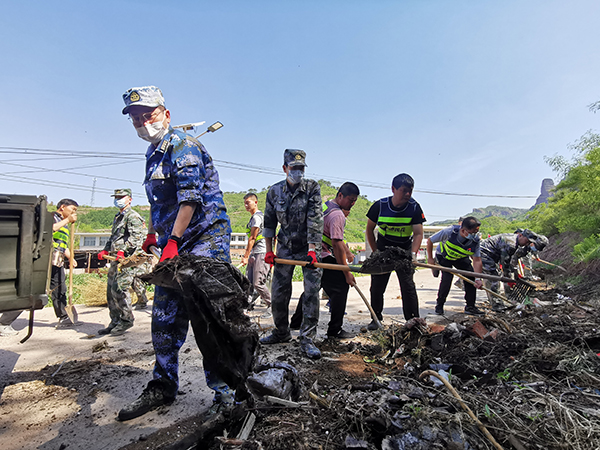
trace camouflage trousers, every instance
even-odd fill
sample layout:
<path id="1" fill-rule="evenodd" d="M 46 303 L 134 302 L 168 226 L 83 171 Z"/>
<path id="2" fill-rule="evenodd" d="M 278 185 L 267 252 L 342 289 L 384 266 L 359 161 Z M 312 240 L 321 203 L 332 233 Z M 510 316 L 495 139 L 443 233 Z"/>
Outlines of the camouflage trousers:
<path id="1" fill-rule="evenodd" d="M 112 262 L 109 269 L 107 284 L 107 300 L 111 322 L 111 324 L 115 325 L 121 322 L 128 322 L 133 323 L 134 319 L 131 304 L 131 298 L 130 291 L 136 272 L 136 267 L 125 268 L 119 269 L 117 262 Z"/>
<path id="2" fill-rule="evenodd" d="M 499 270 L 499 266 L 493 259 L 486 257 L 482 251 L 481 257 L 482 259 L 483 273 L 498 276 L 500 275 Z M 500 294 L 500 282 L 498 281 L 484 280 L 484 285 L 489 289 L 496 293 Z M 495 296 L 486 291 L 489 303 L 492 307 L 497 306 L 503 306 L 502 301 Z"/>
<path id="3" fill-rule="evenodd" d="M 146 294 L 146 288 L 147 284 L 137 277 L 152 272 L 152 267 L 150 263 L 144 263 L 139 266 L 135 267 L 136 271 L 136 277 L 133 278 L 132 288 L 137 298 L 137 303 L 135 304 L 145 305 L 149 302 Z"/>
<path id="4" fill-rule="evenodd" d="M 292 279 L 295 266 L 289 265 L 275 264 L 272 280 L 271 301 L 273 318 L 276 329 L 272 332 L 277 336 L 285 337 L 290 333 L 289 326 L 289 307 L 292 291 Z M 321 285 L 322 269 L 310 269 L 303 267 L 304 287 L 304 292 L 302 296 L 302 321 L 300 331 L 300 341 L 311 340 L 316 334 L 319 317 L 319 292 Z M 277 253 L 278 258 L 301 260 L 306 257 L 306 253 L 295 254 L 283 246 L 278 246 Z"/>
<path id="5" fill-rule="evenodd" d="M 153 303 L 151 329 L 153 346 L 155 351 L 155 364 L 153 372 L 153 385 L 160 385 L 166 395 L 175 398 L 179 387 L 178 372 L 178 353 L 187 336 L 190 320 L 182 298 L 178 292 L 167 288 L 156 286 Z M 229 244 L 230 238 L 228 234 L 224 236 L 217 236 L 209 241 L 201 242 L 188 252 L 195 255 L 209 257 L 230 263 Z M 208 358 L 204 358 L 203 363 L 207 386 L 215 392 L 214 400 L 218 402 L 233 398 L 236 392 L 217 376 L 215 368 L 219 361 Z"/>

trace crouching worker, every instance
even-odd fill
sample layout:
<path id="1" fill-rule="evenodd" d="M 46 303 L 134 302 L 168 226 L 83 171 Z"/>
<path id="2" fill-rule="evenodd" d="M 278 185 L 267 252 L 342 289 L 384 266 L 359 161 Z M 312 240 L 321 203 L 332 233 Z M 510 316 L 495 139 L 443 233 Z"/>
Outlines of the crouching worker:
<path id="1" fill-rule="evenodd" d="M 532 231 L 527 229 L 518 229 L 513 233 L 507 233 L 491 236 L 481 242 L 481 252 L 483 268 L 483 272 L 489 274 L 497 276 L 501 274 L 509 278 L 515 270 L 519 259 L 527 255 L 531 249 L 530 244 L 538 242 L 542 245 L 538 235 Z M 494 311 L 499 312 L 504 310 L 505 308 L 501 300 L 494 296 L 488 293 L 488 299 Z M 500 281 L 494 281 L 490 283 L 489 288 L 496 293 L 500 293 Z M 501 266 L 502 272 L 499 271 Z"/>
<path id="2" fill-rule="evenodd" d="M 479 235 L 480 221 L 474 217 L 470 216 L 463 219 L 461 225 L 454 225 L 436 233 L 427 240 L 427 249 L 428 261 L 431 265 L 436 263 L 441 266 L 450 268 L 454 267 L 458 269 L 482 274 L 482 263 L 480 251 L 480 239 Z M 442 271 L 441 281 L 439 286 L 435 312 L 438 316 L 444 314 L 443 308 L 452 285 L 453 273 Z M 476 307 L 476 289 L 482 288 L 482 279 L 475 279 L 476 286 L 469 283 L 464 283 L 466 305 L 464 312 L 476 316 L 484 313 Z M 436 252 L 436 258 L 433 257 L 433 247 L 434 243 L 439 243 Z M 471 256 L 474 260 L 471 265 Z"/>
<path id="3" fill-rule="evenodd" d="M 129 89 L 123 96 L 125 106 L 123 113 L 128 115 L 139 136 L 150 143 L 146 155 L 146 175 L 144 183 L 151 210 L 147 236 L 142 248 L 149 253 L 152 245 L 162 249 L 161 262 L 185 253 L 212 258 L 230 263 L 229 251 L 231 228 L 219 184 L 219 178 L 211 157 L 200 142 L 183 132 L 170 127 L 170 111 L 166 109 L 161 91 L 153 86 Z M 118 419 L 128 420 L 142 415 L 154 408 L 174 401 L 178 391 L 178 353 L 186 338 L 190 320 L 180 293 L 168 288 L 156 286 L 152 314 L 152 340 L 156 358 L 152 378 L 138 399 L 120 411 Z M 211 412 L 216 412 L 223 406 L 233 406 L 235 392 L 215 374 L 218 362 L 215 357 L 204 357 L 203 364 L 207 384 L 215 393 Z M 201 331 L 195 330 L 196 342 L 202 339 Z"/>

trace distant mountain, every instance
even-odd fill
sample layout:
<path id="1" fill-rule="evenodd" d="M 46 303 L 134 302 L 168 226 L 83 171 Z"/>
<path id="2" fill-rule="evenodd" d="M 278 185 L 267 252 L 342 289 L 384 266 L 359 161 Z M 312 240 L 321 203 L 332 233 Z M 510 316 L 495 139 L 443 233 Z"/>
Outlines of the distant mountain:
<path id="1" fill-rule="evenodd" d="M 523 220 L 526 218 L 527 213 L 541 203 L 547 203 L 549 198 L 553 196 L 554 183 L 552 179 L 547 178 L 542 180 L 541 189 L 541 193 L 532 207 L 528 209 L 514 208 L 494 205 L 483 208 L 474 208 L 471 213 L 463 214 L 463 217 L 473 216 L 481 220 L 486 218 L 495 217 L 503 219 L 509 222 Z M 450 219 L 433 223 L 430 225 L 448 225 L 456 223 L 458 220 Z"/>
<path id="2" fill-rule="evenodd" d="M 541 192 L 537 199 L 535 203 L 530 209 L 534 209 L 538 205 L 542 203 L 548 203 L 549 198 L 554 195 L 553 191 L 555 186 L 552 179 L 547 178 L 542 181 Z"/>
<path id="3" fill-rule="evenodd" d="M 503 218 L 509 220 L 519 220 L 524 219 L 529 209 L 514 208 L 492 205 L 484 208 L 474 208 L 472 212 L 466 215 L 477 217 L 475 218 L 482 219 L 490 217 L 498 217 Z"/>

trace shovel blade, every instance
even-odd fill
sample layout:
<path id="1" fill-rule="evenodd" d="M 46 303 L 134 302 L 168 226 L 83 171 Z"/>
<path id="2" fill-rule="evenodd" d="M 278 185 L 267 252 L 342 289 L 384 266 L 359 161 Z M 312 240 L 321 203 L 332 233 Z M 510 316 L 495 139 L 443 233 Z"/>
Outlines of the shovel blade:
<path id="1" fill-rule="evenodd" d="M 78 315 L 74 305 L 70 301 L 67 305 L 65 309 L 68 316 L 72 323 L 75 324 L 78 322 Z"/>

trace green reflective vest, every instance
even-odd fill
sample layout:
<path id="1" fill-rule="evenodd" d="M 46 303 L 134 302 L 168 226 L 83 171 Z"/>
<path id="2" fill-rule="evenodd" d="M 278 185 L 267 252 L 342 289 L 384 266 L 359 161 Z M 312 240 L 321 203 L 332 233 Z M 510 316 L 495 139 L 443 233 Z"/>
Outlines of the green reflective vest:
<path id="1" fill-rule="evenodd" d="M 251 236 L 251 231 L 250 222 L 247 224 L 246 231 L 246 233 L 249 240 Z M 264 237 L 259 231 L 259 233 L 256 237 L 255 243 L 265 238 Z M 262 218 L 263 214 L 263 213 L 259 211 L 256 211 L 258 212 L 254 214 L 260 214 Z"/>
<path id="2" fill-rule="evenodd" d="M 64 253 L 64 250 L 68 248 L 69 236 L 69 230 L 67 226 L 63 226 L 58 230 L 53 233 L 53 247 L 56 249 L 61 249 Z M 55 223 L 61 221 L 63 217 L 61 217 L 55 213 Z"/>
<path id="3" fill-rule="evenodd" d="M 444 242 L 440 242 L 439 248 L 441 253 L 441 256 L 447 260 L 454 261 L 474 255 L 474 249 L 479 241 L 468 240 L 464 244 L 460 244 L 458 239 L 459 235 L 460 226 L 455 225 L 449 239 Z"/>

